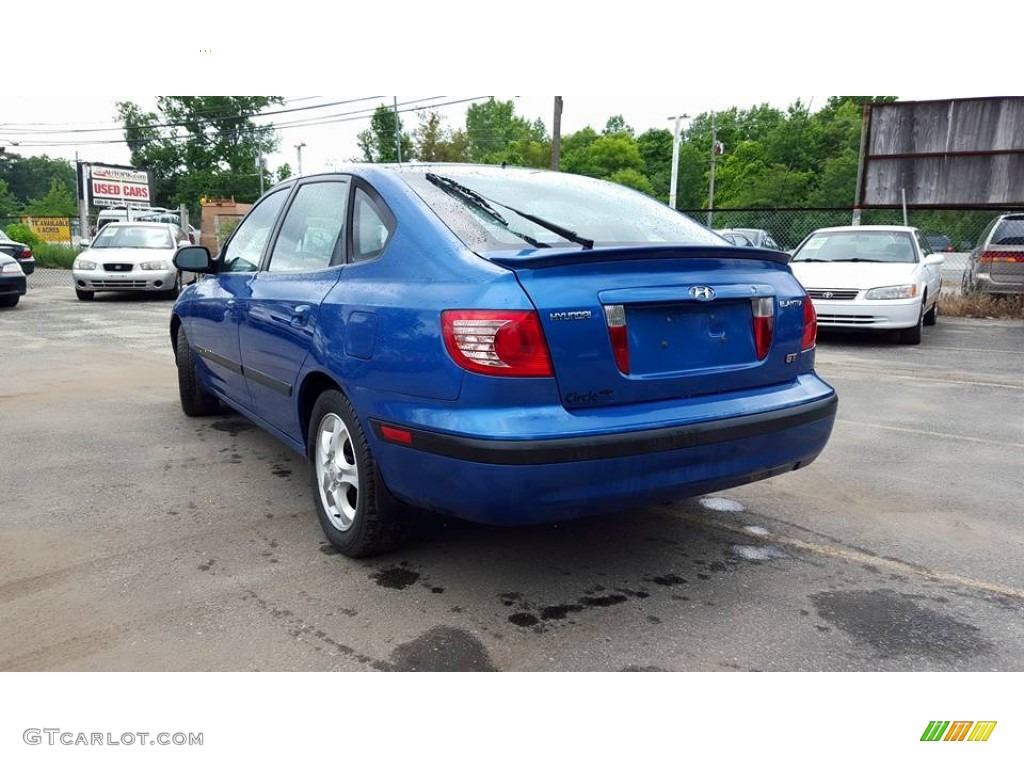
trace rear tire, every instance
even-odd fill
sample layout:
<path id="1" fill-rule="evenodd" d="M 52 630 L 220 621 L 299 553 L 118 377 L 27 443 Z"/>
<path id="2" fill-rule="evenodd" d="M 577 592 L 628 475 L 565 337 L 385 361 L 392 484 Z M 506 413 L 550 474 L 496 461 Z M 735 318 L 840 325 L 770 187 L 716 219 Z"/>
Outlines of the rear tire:
<path id="1" fill-rule="evenodd" d="M 94 296 L 94 291 L 84 291 L 80 289 L 76 288 L 75 290 L 77 298 L 82 301 L 89 301 L 93 300 Z"/>
<path id="2" fill-rule="evenodd" d="M 899 339 L 902 344 L 909 345 L 920 345 L 922 338 L 922 330 L 924 322 L 924 306 L 922 301 L 917 324 L 911 328 L 900 331 Z"/>
<path id="3" fill-rule="evenodd" d="M 20 295 L 18 294 L 11 295 L 0 297 L 0 307 L 13 307 L 17 305 L 20 299 Z"/>
<path id="4" fill-rule="evenodd" d="M 361 425 L 350 403 L 338 390 L 327 390 L 316 400 L 308 426 L 307 453 L 310 465 L 311 489 L 319 520 L 326 537 L 335 548 L 348 557 L 361 558 L 395 549 L 406 542 L 415 524 L 415 511 L 395 499 L 386 488 Z"/>
<path id="5" fill-rule="evenodd" d="M 202 387 L 199 381 L 195 367 L 194 355 L 188 343 L 183 327 L 179 327 L 177 332 L 175 354 L 178 375 L 179 393 L 182 410 L 187 416 L 194 417 L 207 416 L 217 414 L 220 410 L 219 400 Z"/>

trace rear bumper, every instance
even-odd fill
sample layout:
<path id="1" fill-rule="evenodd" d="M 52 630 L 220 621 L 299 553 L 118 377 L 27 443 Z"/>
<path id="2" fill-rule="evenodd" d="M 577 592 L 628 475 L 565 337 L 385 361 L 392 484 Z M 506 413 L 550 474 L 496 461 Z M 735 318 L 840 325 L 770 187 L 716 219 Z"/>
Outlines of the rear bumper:
<path id="1" fill-rule="evenodd" d="M 490 524 L 508 525 L 547 522 L 627 509 L 683 498 L 748 483 L 805 466 L 818 456 L 831 435 L 838 400 L 829 388 L 828 394 L 813 401 L 741 416 L 616 433 L 551 439 L 492 440 L 482 436 L 455 435 L 412 429 L 412 446 L 402 446 L 382 440 L 379 420 L 370 420 L 378 462 L 389 490 L 406 502 L 451 515 Z"/>
<path id="2" fill-rule="evenodd" d="M 1000 275 L 999 279 L 995 279 L 988 273 L 980 273 L 975 276 L 974 287 L 975 291 L 987 293 L 1010 294 L 1019 294 L 1024 293 L 1024 280 L 1015 279 Z"/>
<path id="3" fill-rule="evenodd" d="M 10 274 L 0 275 L 0 296 L 21 295 L 25 295 L 27 288 L 27 282 L 24 275 Z"/>
<path id="4" fill-rule="evenodd" d="M 34 258 L 22 259 L 18 258 L 17 260 L 21 267 L 25 275 L 30 275 L 34 272 L 36 264 Z"/>

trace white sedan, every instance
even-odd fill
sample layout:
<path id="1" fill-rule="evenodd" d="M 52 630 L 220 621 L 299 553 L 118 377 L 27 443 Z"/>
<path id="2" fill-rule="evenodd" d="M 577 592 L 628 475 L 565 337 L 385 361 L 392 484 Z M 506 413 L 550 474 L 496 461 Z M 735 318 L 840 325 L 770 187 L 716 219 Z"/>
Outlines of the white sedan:
<path id="1" fill-rule="evenodd" d="M 97 291 L 139 291 L 160 292 L 170 298 L 177 297 L 180 287 L 180 276 L 173 264 L 173 258 L 179 245 L 189 245 L 188 239 L 181 230 L 172 224 L 151 222 L 112 222 L 104 226 L 87 248 L 77 256 L 73 264 L 72 273 L 76 294 L 80 300 L 91 300 Z"/>
<path id="2" fill-rule="evenodd" d="M 923 325 L 934 325 L 938 314 L 943 255 L 933 253 L 927 241 L 916 228 L 901 226 L 848 226 L 816 230 L 795 251 L 790 263 L 793 273 L 808 292 L 817 314 L 818 326 L 824 329 L 849 329 L 898 331 L 899 340 L 906 344 L 920 344 Z"/>

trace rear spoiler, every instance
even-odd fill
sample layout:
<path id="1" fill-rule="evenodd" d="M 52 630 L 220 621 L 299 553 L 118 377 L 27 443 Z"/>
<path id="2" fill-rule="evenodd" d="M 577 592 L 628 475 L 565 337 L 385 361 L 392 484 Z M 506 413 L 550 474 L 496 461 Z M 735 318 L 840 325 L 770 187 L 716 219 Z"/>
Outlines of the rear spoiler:
<path id="1" fill-rule="evenodd" d="M 494 263 L 512 269 L 539 269 L 577 264 L 590 264 L 603 262 L 669 258 L 704 259 L 735 259 L 772 262 L 787 265 L 791 257 L 789 253 L 765 249 L 733 246 L 681 245 L 641 245 L 637 246 L 594 247 L 594 249 L 558 248 L 533 249 L 514 253 L 500 252 L 486 252 L 478 254 Z"/>

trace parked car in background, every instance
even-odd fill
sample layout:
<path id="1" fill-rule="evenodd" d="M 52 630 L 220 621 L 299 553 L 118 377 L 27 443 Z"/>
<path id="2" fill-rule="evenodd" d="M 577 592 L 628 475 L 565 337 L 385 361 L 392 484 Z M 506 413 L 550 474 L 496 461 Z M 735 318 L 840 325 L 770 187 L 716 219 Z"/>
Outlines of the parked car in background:
<path id="1" fill-rule="evenodd" d="M 898 339 L 904 344 L 920 344 L 922 337 L 922 325 L 934 325 L 938 314 L 943 255 L 933 253 L 927 241 L 916 228 L 899 226 L 844 226 L 817 230 L 807 237 L 795 251 L 790 263 L 793 273 L 803 285 L 814 303 L 819 325 L 822 329 L 841 329 L 898 331 Z"/>
<path id="2" fill-rule="evenodd" d="M 962 289 L 964 293 L 978 292 L 994 294 L 1024 294 L 1024 213 L 1007 213 L 994 218 L 986 227 L 971 254 L 962 279 Z"/>
<path id="3" fill-rule="evenodd" d="M 947 236 L 939 234 L 925 234 L 924 236 L 933 252 L 940 253 L 953 252 L 954 248 L 952 240 Z"/>
<path id="4" fill-rule="evenodd" d="M 754 247 L 753 243 L 746 235 L 730 230 L 717 230 L 714 231 L 733 245 L 744 247 Z"/>
<path id="5" fill-rule="evenodd" d="M 22 270 L 25 275 L 31 275 L 35 268 L 35 260 L 29 245 L 15 241 L 8 237 L 4 231 L 0 228 L 0 254 L 5 254 L 17 260 Z"/>
<path id="6" fill-rule="evenodd" d="M 416 507 L 492 524 L 540 523 L 631 508 L 743 484 L 808 465 L 826 445 L 835 418 L 836 392 L 814 373 L 815 320 L 812 306 L 781 254 L 734 247 L 697 223 L 642 194 L 606 181 L 547 171 L 489 166 L 412 164 L 354 166 L 343 172 L 287 179 L 262 197 L 224 243 L 216 260 L 204 246 L 182 248 L 174 259 L 178 268 L 207 275 L 182 291 L 169 319 L 182 409 L 189 417 L 215 413 L 221 400 L 308 458 L 313 502 L 328 541 L 348 556 L 365 556 L 397 545 L 409 529 Z"/>
<path id="7" fill-rule="evenodd" d="M 27 289 L 26 277 L 18 260 L 0 251 L 0 307 L 12 307 L 17 305 L 21 296 L 25 294 Z"/>
<path id="8" fill-rule="evenodd" d="M 136 221 L 132 222 L 113 222 L 106 224 L 92 241 L 84 241 L 87 247 L 73 260 L 72 277 L 77 297 L 81 300 L 92 300 L 96 291 L 119 291 L 160 292 L 171 298 L 178 296 L 182 277 L 173 264 L 173 257 L 179 245 L 190 245 L 188 239 L 180 229 L 172 224 Z"/>
<path id="9" fill-rule="evenodd" d="M 762 229 L 744 228 L 730 228 L 723 230 L 715 230 L 721 233 L 727 233 L 740 235 L 747 239 L 754 247 L 775 250 L 782 250 L 770 233 L 766 230 Z"/>

